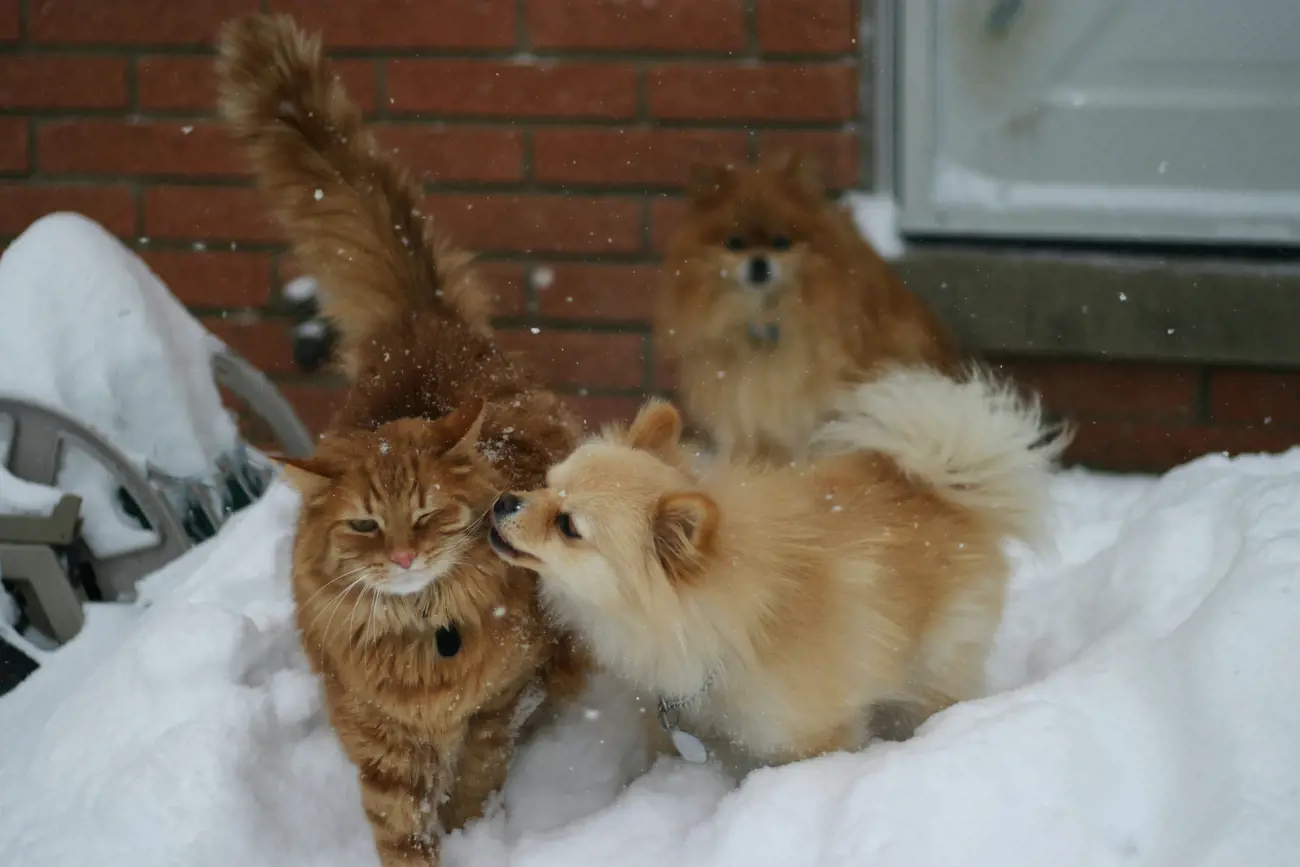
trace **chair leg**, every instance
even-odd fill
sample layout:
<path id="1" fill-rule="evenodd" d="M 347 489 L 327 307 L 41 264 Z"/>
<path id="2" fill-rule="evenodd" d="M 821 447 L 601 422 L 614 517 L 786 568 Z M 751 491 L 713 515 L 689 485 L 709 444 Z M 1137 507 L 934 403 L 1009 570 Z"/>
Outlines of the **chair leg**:
<path id="1" fill-rule="evenodd" d="M 81 602 L 53 550 L 48 546 L 0 543 L 0 571 L 7 579 L 25 586 L 29 592 L 24 594 L 36 609 L 30 613 L 40 626 L 48 628 L 52 637 L 64 644 L 78 634 L 84 623 L 84 613 Z"/>

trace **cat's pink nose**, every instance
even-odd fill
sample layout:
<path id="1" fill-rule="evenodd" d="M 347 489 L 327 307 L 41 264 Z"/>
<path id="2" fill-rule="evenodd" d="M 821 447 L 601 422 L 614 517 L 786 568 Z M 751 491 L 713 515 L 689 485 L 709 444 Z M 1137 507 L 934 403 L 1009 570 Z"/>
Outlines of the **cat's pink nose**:
<path id="1" fill-rule="evenodd" d="M 390 561 L 403 569 L 409 569 L 411 566 L 415 557 L 415 553 L 408 551 L 400 551 L 390 553 Z"/>

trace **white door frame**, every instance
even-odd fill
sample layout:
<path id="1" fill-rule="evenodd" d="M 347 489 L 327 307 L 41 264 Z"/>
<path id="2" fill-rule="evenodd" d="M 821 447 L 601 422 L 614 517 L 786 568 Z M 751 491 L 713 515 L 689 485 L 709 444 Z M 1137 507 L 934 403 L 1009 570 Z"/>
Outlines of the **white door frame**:
<path id="1" fill-rule="evenodd" d="M 1122 221 L 1103 208 L 1089 209 L 1086 204 L 1102 194 L 1094 188 L 1051 189 L 1053 201 L 1076 194 L 1082 207 L 1068 208 L 1046 202 L 1020 202 L 1004 209 L 957 202 L 937 202 L 934 187 L 938 110 L 935 53 L 935 4 L 952 0 L 875 0 L 875 22 L 864 26 L 864 45 L 869 37 L 875 54 L 863 75 L 872 77 L 872 87 L 864 89 L 864 101 L 869 98 L 874 133 L 871 142 L 876 189 L 898 199 L 900 229 L 904 234 L 967 238 L 1118 242 L 1128 244 L 1154 243 L 1300 246 L 1300 220 L 1290 208 L 1300 197 L 1280 196 L 1273 216 L 1246 216 L 1228 221 L 1188 198 L 1189 207 L 1180 207 L 1178 191 L 1143 190 L 1106 192 L 1106 198 L 1129 199 Z M 1142 207 L 1150 200 L 1161 205 L 1146 214 Z"/>

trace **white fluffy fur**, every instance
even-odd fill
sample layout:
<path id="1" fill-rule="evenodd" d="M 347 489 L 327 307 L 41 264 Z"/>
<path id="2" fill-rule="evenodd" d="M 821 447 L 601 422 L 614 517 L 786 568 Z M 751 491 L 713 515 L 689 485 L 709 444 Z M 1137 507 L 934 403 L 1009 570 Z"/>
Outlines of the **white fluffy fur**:
<path id="1" fill-rule="evenodd" d="M 852 388 L 836 402 L 837 418 L 823 426 L 814 436 L 812 452 L 827 455 L 871 450 L 889 455 L 908 475 L 934 486 L 949 502 L 986 516 L 1002 532 L 1032 543 L 1040 536 L 1048 491 L 1043 483 L 1044 475 L 1069 443 L 1071 431 L 1045 425 L 1037 398 L 1025 399 L 1009 383 L 997 381 L 990 373 L 973 367 L 959 380 L 923 367 L 900 367 L 869 383 Z"/>

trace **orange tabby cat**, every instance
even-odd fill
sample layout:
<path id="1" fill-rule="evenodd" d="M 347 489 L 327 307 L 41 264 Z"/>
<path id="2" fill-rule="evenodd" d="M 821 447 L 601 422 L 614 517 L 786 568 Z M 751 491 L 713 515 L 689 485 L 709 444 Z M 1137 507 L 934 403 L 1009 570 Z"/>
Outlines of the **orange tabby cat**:
<path id="1" fill-rule="evenodd" d="M 376 144 L 323 59 L 319 41 L 302 34 L 288 17 L 251 16 L 228 25 L 220 41 L 221 110 L 244 147 L 300 262 L 320 282 L 322 309 L 340 327 L 342 364 L 353 383 L 340 414 L 310 460 L 285 462 L 286 475 L 304 496 L 294 550 L 293 585 L 303 648 L 322 678 L 331 721 L 360 778 L 363 805 L 385 867 L 437 863 L 441 834 L 481 814 L 486 797 L 502 783 L 517 735 L 543 702 L 575 695 L 584 683 L 585 664 L 567 637 L 549 632 L 537 613 L 535 578 L 524 570 L 505 567 L 487 545 L 484 517 L 501 490 L 541 485 L 547 467 L 572 449 L 579 429 L 553 395 L 537 386 L 491 342 L 486 303 L 465 255 L 444 244 L 417 209 L 420 189 Z"/>

